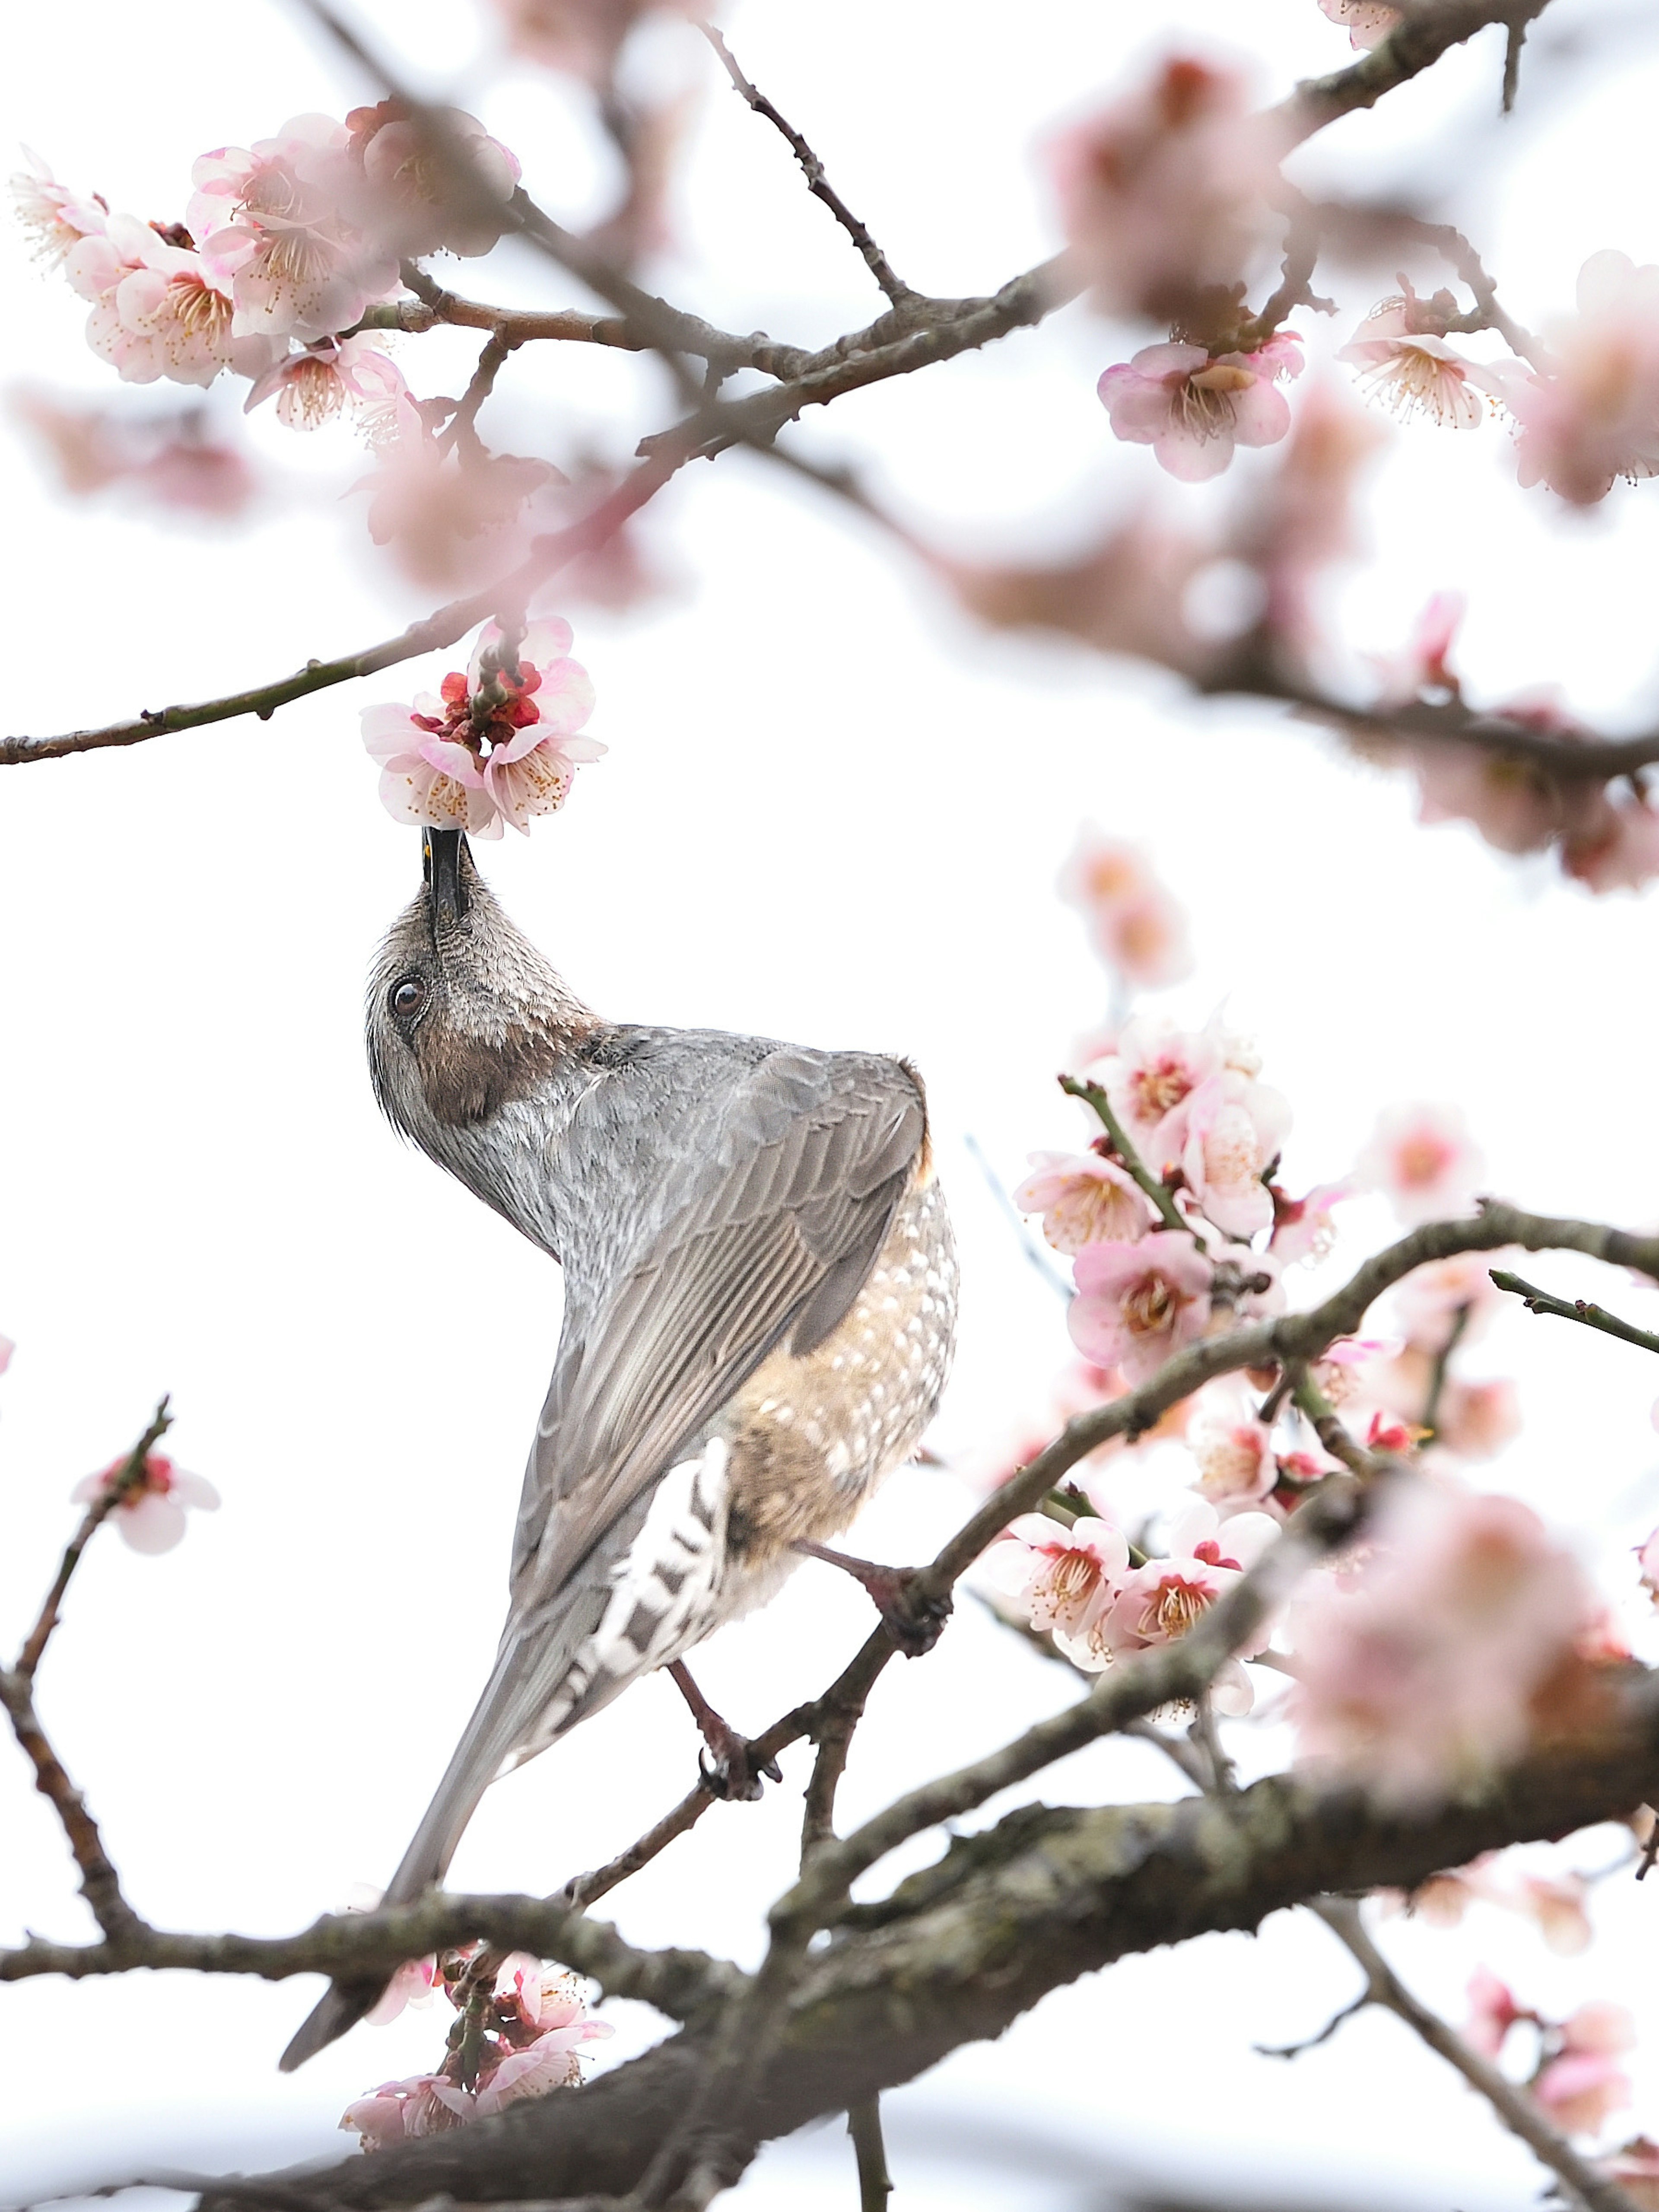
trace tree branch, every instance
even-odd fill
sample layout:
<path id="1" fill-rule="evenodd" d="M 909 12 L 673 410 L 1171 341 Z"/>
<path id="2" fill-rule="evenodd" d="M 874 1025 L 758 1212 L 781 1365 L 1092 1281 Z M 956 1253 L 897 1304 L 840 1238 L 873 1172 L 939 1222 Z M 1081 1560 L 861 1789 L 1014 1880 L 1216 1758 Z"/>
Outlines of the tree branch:
<path id="1" fill-rule="evenodd" d="M 1491 1270 L 1491 1279 L 1500 1290 L 1520 1297 L 1528 1311 L 1576 1321 L 1652 1352 L 1659 1353 L 1659 1334 L 1644 1331 L 1612 1314 L 1600 1305 L 1583 1300 L 1566 1301 L 1543 1291 L 1507 1270 Z"/>
<path id="2" fill-rule="evenodd" d="M 1270 112 L 1294 146 L 1346 113 L 1374 106 L 1380 98 L 1433 64 L 1452 46 L 1464 43 L 1492 24 L 1502 24 L 1511 33 L 1541 14 L 1547 0 L 1407 0 L 1401 9 L 1401 21 L 1378 45 L 1350 66 L 1325 76 L 1300 82 L 1291 97 Z"/>
<path id="3" fill-rule="evenodd" d="M 721 62 L 735 89 L 755 112 L 773 124 L 789 145 L 805 174 L 810 191 L 822 201 L 851 240 L 884 294 L 896 307 L 919 296 L 898 277 L 866 226 L 854 216 L 829 184 L 822 162 L 804 137 L 787 122 L 771 100 L 761 93 L 741 70 L 718 29 L 709 21 L 701 21 L 697 26 Z"/>
<path id="4" fill-rule="evenodd" d="M 105 1519 L 143 1483 L 148 1457 L 172 1423 L 168 1397 L 162 1396 L 146 1430 L 112 1480 L 93 1501 L 64 1553 L 57 1576 L 16 1662 L 15 1674 L 30 1683 L 58 1618 L 60 1607 L 70 1582 L 91 1538 Z"/>

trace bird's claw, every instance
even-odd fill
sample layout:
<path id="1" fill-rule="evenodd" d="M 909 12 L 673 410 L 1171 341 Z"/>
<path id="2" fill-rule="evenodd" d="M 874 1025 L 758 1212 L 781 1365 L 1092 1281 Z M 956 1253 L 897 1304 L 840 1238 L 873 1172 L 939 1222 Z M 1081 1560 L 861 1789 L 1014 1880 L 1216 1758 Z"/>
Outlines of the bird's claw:
<path id="1" fill-rule="evenodd" d="M 775 1756 L 757 1765 L 754 1756 L 755 1746 L 732 1730 L 728 1740 L 717 1747 L 711 1742 L 708 1755 L 700 1754 L 699 1765 L 702 1785 L 712 1796 L 723 1801 L 755 1802 L 763 1796 L 762 1778 L 781 1784 L 782 1771 Z"/>

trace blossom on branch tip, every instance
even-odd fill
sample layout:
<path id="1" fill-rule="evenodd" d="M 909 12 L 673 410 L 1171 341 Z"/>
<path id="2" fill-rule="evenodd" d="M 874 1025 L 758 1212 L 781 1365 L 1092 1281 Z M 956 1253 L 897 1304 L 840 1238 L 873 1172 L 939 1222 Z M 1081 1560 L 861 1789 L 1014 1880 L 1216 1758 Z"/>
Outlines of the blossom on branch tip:
<path id="1" fill-rule="evenodd" d="M 273 362 L 253 382 L 243 407 L 247 413 L 275 397 L 276 418 L 287 428 L 302 431 L 314 430 L 338 415 L 349 403 L 374 424 L 405 398 L 409 388 L 398 368 L 367 333 L 343 339 L 325 338 Z"/>
<path id="2" fill-rule="evenodd" d="M 1358 51 L 1368 51 L 1377 46 L 1401 21 L 1400 9 L 1386 3 L 1386 0 L 1317 0 L 1321 11 L 1332 21 L 1349 30 L 1351 47 Z"/>
<path id="3" fill-rule="evenodd" d="M 1413 329 L 1412 301 L 1395 296 L 1374 307 L 1351 342 L 1339 350 L 1335 358 L 1357 367 L 1361 387 L 1401 417 L 1424 415 L 1440 427 L 1463 429 L 1478 428 L 1487 414 L 1495 386 L 1490 376 L 1433 332 Z"/>
<path id="4" fill-rule="evenodd" d="M 1093 1152 L 1078 1155 L 1039 1151 L 1029 1156 L 1034 1171 L 1013 1191 L 1012 1202 L 1022 1212 L 1042 1214 L 1045 1239 L 1056 1249 L 1071 1256 L 1090 1243 L 1132 1241 L 1146 1232 L 1157 1218 L 1152 1205 L 1124 1168 Z"/>
<path id="5" fill-rule="evenodd" d="M 222 1501 L 216 1488 L 204 1478 L 184 1470 L 165 1455 L 152 1454 L 145 1457 L 140 1479 L 125 1489 L 112 1516 L 128 1546 L 144 1553 L 157 1554 L 173 1549 L 185 1535 L 186 1509 L 216 1510 Z M 116 1487 L 129 1462 L 125 1457 L 115 1461 L 100 1473 L 83 1479 L 70 1493 L 71 1502 L 93 1504 Z"/>
<path id="6" fill-rule="evenodd" d="M 1165 59 L 1145 83 L 1058 136 L 1047 151 L 1071 257 L 1097 310 L 1176 322 L 1215 303 L 1243 280 L 1264 232 L 1265 199 L 1287 144 L 1280 125 L 1253 108 L 1243 74 L 1188 55 Z"/>
<path id="7" fill-rule="evenodd" d="M 1659 264 L 1636 265 L 1622 252 L 1603 250 L 1585 261 L 1577 281 L 1577 314 L 1552 327 L 1550 372 L 1547 376 L 1516 363 L 1504 376 L 1501 396 L 1518 425 L 1518 475 L 1523 487 L 1543 482 L 1564 498 L 1583 506 L 1601 501 L 1620 477 L 1638 481 L 1659 473 Z"/>
<path id="8" fill-rule="evenodd" d="M 1113 1242 L 1085 1246 L 1073 1262 L 1079 1292 L 1068 1310 L 1067 1321 L 1072 1338 L 1086 1358 L 1103 1366 L 1119 1366 L 1132 1384 L 1145 1381 L 1169 1358 L 1203 1334 L 1209 1320 L 1213 1268 L 1187 1235 L 1160 1230 L 1132 1243 Z"/>
<path id="9" fill-rule="evenodd" d="M 1223 472 L 1231 464 L 1236 446 L 1266 447 L 1284 438 L 1291 425 L 1289 405 L 1274 386 L 1279 377 L 1298 374 L 1302 363 L 1291 333 L 1283 333 L 1273 350 L 1212 357 L 1203 347 L 1175 342 L 1150 346 L 1104 372 L 1097 388 L 1116 437 L 1129 442 L 1152 445 L 1161 467 L 1183 482 L 1203 481 Z"/>
<path id="10" fill-rule="evenodd" d="M 551 617 L 530 625 L 517 645 L 516 670 L 498 624 L 485 626 L 466 672 L 452 672 L 443 679 L 441 696 L 419 695 L 412 705 L 383 704 L 362 711 L 364 746 L 382 767 L 381 801 L 396 818 L 426 826 L 464 829 L 475 836 L 498 837 L 505 822 L 526 834 L 530 819 L 562 806 L 579 765 L 600 758 L 607 748 L 580 731 L 594 705 L 592 684 L 585 669 L 567 656 L 573 636 L 568 623 Z"/>
<path id="11" fill-rule="evenodd" d="M 80 240 L 103 231 L 109 215 L 101 199 L 79 196 L 57 183 L 48 165 L 29 149 L 22 149 L 27 167 L 11 175 L 9 187 L 19 222 L 33 235 L 36 257 L 53 266 L 62 262 Z"/>
<path id="12" fill-rule="evenodd" d="M 1426 1103 L 1398 1105 L 1383 1112 L 1356 1166 L 1356 1173 L 1365 1184 L 1381 1190 L 1391 1201 L 1400 1220 L 1408 1226 L 1468 1212 L 1484 1171 L 1484 1158 L 1470 1136 L 1462 1110 L 1453 1105 Z"/>
<path id="13" fill-rule="evenodd" d="M 1196 1087 L 1175 1111 L 1182 1141 L 1178 1164 L 1196 1203 L 1206 1217 L 1231 1237 L 1245 1240 L 1273 1224 L 1274 1202 L 1262 1176 L 1279 1154 L 1291 1119 L 1290 1106 L 1280 1093 L 1226 1066 Z"/>

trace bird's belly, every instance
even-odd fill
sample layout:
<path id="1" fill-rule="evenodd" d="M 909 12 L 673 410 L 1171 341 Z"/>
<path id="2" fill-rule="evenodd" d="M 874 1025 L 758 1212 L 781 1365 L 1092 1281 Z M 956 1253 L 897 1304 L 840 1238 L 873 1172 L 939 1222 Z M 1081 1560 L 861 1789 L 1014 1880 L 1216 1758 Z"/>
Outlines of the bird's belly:
<path id="1" fill-rule="evenodd" d="M 726 1553 L 733 1578 L 763 1577 L 792 1543 L 827 1540 L 846 1527 L 881 1480 L 911 1452 L 934 1413 L 948 1370 L 954 1335 L 957 1270 L 946 1209 L 937 1182 L 917 1176 L 902 1201 L 871 1273 L 842 1322 L 810 1353 L 799 1358 L 782 1346 L 773 1352 L 732 1400 L 717 1425 L 728 1443 Z"/>

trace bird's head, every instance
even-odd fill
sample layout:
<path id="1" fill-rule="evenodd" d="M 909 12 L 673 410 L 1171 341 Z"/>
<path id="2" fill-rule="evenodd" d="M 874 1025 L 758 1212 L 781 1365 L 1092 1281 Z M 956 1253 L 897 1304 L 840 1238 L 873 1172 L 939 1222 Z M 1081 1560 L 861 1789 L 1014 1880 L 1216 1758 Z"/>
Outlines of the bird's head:
<path id="1" fill-rule="evenodd" d="M 379 950 L 370 976 L 366 1017 L 368 1051 L 376 1099 L 395 1127 L 429 1150 L 439 1135 L 485 1122 L 504 1105 L 537 1088 L 563 1054 L 599 1024 L 538 951 L 514 925 L 477 872 L 465 837 L 457 830 L 423 831 L 423 890 L 394 923 Z"/>

